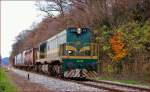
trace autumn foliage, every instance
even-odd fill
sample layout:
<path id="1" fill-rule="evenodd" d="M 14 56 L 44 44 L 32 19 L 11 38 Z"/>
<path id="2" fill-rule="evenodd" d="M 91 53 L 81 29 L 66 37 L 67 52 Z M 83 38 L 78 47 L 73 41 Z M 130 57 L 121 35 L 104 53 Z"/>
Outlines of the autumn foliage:
<path id="1" fill-rule="evenodd" d="M 123 34 L 122 32 L 118 32 L 116 33 L 111 37 L 109 41 L 111 45 L 111 47 L 113 54 L 113 58 L 112 56 L 113 61 L 119 61 L 120 60 L 127 55 L 128 51 L 128 50 L 125 46 L 125 42 L 124 44 L 122 40 L 121 39 L 121 38 Z"/>

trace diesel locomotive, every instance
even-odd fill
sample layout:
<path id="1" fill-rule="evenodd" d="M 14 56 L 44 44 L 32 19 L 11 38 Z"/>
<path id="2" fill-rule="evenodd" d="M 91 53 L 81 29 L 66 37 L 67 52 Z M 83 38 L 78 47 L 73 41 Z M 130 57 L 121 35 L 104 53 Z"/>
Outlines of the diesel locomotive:
<path id="1" fill-rule="evenodd" d="M 42 72 L 51 76 L 61 77 L 70 78 L 95 78 L 97 75 L 97 45 L 96 43 L 92 43 L 91 39 L 92 35 L 90 29 L 85 27 L 79 28 L 74 27 L 70 27 L 45 41 L 39 44 L 36 48 L 32 48 L 24 51 L 20 53 L 15 56 L 14 65 L 14 66 L 18 68 L 32 70 L 30 71 Z"/>

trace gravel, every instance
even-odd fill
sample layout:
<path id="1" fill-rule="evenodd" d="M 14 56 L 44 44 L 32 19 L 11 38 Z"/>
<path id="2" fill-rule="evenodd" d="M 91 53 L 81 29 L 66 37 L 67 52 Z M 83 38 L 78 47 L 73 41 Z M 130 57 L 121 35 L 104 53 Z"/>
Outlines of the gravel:
<path id="1" fill-rule="evenodd" d="M 87 81 L 83 83 L 85 83 L 95 85 L 97 86 L 110 88 L 120 90 L 124 92 L 145 92 L 147 91 L 143 91 L 136 89 L 125 87 L 120 86 L 116 85 L 109 84 L 103 83 L 97 83 L 89 81 Z"/>
<path id="2" fill-rule="evenodd" d="M 18 92 L 56 92 L 51 90 L 50 90 L 47 88 L 43 86 L 41 86 L 41 85 L 27 80 L 27 78 L 25 78 L 21 76 L 20 76 L 17 74 L 13 72 L 8 71 L 7 73 L 13 85 L 15 85 L 16 89 L 17 87 Z"/>
<path id="3" fill-rule="evenodd" d="M 20 70 L 12 68 L 11 70 L 15 73 L 23 77 L 27 78 L 28 73 L 30 76 L 30 77 L 29 81 L 40 84 L 47 88 L 51 90 L 55 90 L 57 92 L 108 92 L 108 90 L 100 89 L 91 87 L 76 83 L 67 81 L 62 81 L 64 80 L 57 79 L 50 77 L 49 77 L 42 75 L 33 73 Z"/>

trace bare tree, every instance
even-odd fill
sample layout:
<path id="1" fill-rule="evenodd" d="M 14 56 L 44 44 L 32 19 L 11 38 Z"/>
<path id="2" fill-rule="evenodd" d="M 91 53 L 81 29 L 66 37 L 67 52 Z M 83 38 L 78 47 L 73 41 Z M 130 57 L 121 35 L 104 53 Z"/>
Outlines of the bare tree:
<path id="1" fill-rule="evenodd" d="M 28 33 L 29 35 L 32 30 L 24 30 L 16 37 L 16 41 L 21 41 L 23 40 L 27 37 Z"/>
<path id="2" fill-rule="evenodd" d="M 71 5 L 71 4 L 70 0 L 47 0 L 43 1 L 37 1 L 36 5 L 40 11 L 41 11 L 47 14 L 47 16 L 52 18 L 53 17 L 58 14 L 62 15 L 63 16 L 64 16 L 64 12 L 68 10 L 69 10 L 69 9 Z"/>

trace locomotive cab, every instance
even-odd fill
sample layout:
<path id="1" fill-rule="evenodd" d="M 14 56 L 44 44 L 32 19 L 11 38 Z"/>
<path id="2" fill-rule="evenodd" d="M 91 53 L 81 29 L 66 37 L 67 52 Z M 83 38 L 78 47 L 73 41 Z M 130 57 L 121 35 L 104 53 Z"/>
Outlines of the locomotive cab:
<path id="1" fill-rule="evenodd" d="M 45 42 L 41 43 L 40 43 L 37 49 L 37 58 L 36 62 L 38 62 L 43 63 L 47 61 L 47 53 L 46 55 L 47 49 L 46 50 L 47 43 Z"/>

